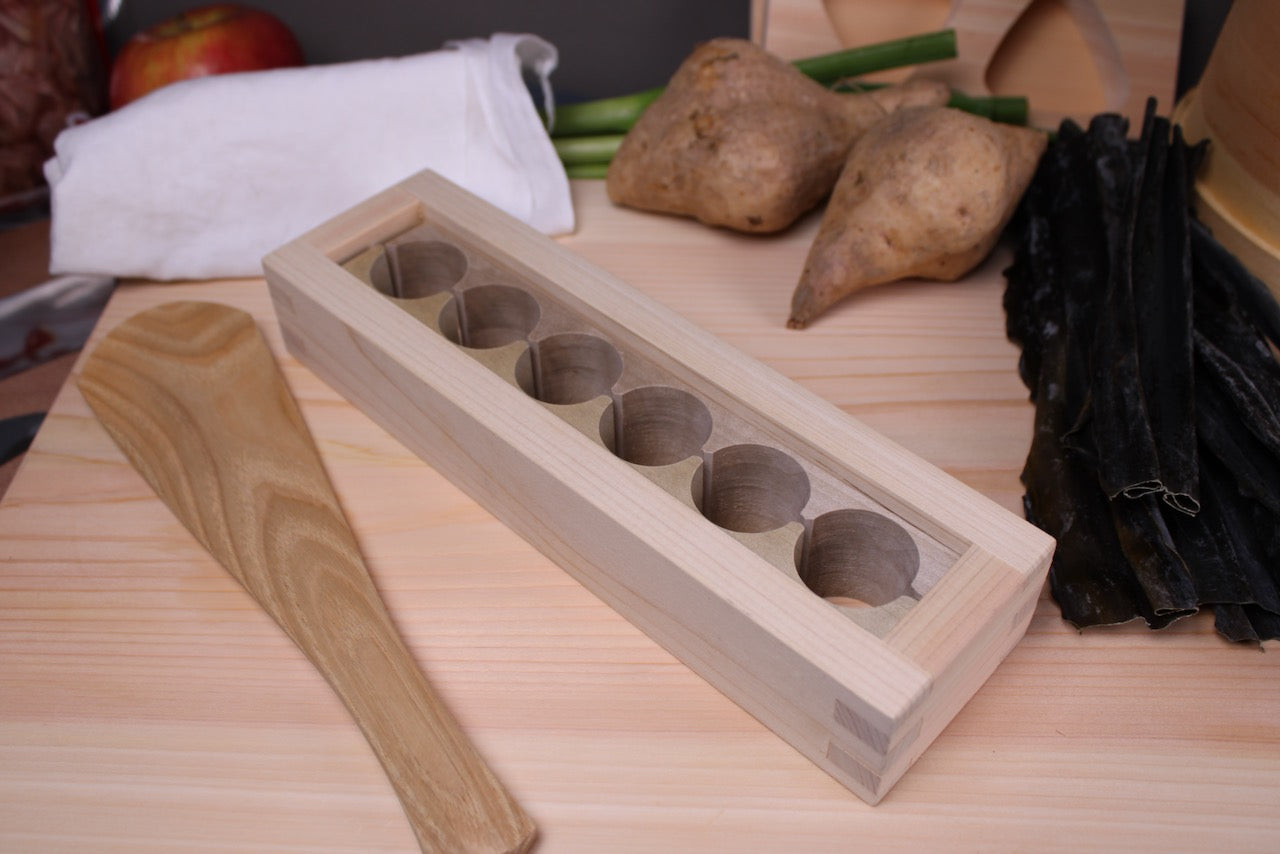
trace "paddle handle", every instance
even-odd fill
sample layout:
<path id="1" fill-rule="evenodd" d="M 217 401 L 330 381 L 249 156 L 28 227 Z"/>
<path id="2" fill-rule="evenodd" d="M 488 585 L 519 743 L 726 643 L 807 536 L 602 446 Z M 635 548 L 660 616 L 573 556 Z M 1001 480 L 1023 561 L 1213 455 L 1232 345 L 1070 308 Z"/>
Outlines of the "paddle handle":
<path id="1" fill-rule="evenodd" d="M 78 386 L 116 443 L 176 515 L 308 656 L 347 706 L 391 779 L 424 852 L 512 852 L 528 850 L 536 831 L 530 819 L 497 780 L 425 678 L 393 624 L 372 581 L 310 433 L 274 359 L 250 315 L 228 306 L 184 301 L 163 305 L 130 318 L 111 332 L 85 363 Z"/>

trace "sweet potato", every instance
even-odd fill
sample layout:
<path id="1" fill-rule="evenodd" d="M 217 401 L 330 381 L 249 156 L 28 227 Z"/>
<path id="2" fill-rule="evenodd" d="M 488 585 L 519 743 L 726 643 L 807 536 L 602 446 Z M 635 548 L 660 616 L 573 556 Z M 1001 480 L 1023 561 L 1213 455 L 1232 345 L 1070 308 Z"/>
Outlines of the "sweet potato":
<path id="1" fill-rule="evenodd" d="M 607 171 L 607 192 L 614 203 L 652 211 L 691 216 L 703 222 L 745 232 L 768 233 L 785 228 L 828 196 L 854 140 L 881 117 L 905 104 L 944 104 L 951 93 L 942 83 L 918 81 L 865 94 L 839 94 L 822 87 L 790 65 L 746 40 L 721 38 L 699 45 L 682 64 L 661 96 L 650 105 L 626 137 Z"/>
<path id="2" fill-rule="evenodd" d="M 953 281 L 977 266 L 992 249 L 1032 177 L 1048 139 L 1042 131 L 1002 124 L 943 106 L 902 109 L 873 126 L 854 145 L 830 199 L 793 296 L 788 327 L 800 328 L 837 302 L 864 288 L 909 277 Z"/>

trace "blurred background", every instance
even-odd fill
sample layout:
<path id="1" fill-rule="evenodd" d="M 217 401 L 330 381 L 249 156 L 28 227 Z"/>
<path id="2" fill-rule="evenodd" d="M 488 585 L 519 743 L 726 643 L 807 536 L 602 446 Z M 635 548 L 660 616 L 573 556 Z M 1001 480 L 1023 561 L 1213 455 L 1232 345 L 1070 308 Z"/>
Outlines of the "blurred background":
<path id="1" fill-rule="evenodd" d="M 587 99 L 625 93 L 663 84 L 696 42 L 720 35 L 747 36 L 750 17 L 749 0 L 649 0 L 637 3 L 585 2 L 579 0 L 474 0 L 470 2 L 375 0 L 248 0 L 249 4 L 272 13 L 288 24 L 300 41 L 309 63 L 320 64 L 356 59 L 403 55 L 435 49 L 452 39 L 487 36 L 496 31 L 536 33 L 557 46 L 561 60 L 553 77 L 558 99 Z M 113 52 L 131 35 L 196 4 L 189 0 L 121 0 L 118 13 L 107 23 L 107 44 Z"/>
<path id="2" fill-rule="evenodd" d="M 658 0 L 624 4 L 575 0 L 474 0 L 461 4 L 433 0 L 242 0 L 281 18 L 296 35 L 308 62 L 315 65 L 436 50 L 449 40 L 485 36 L 497 31 L 533 32 L 557 45 L 560 61 L 552 79 L 559 103 L 630 93 L 665 83 L 694 45 L 715 35 L 748 36 L 784 10 L 802 9 L 806 23 L 828 30 L 835 4 L 857 7 L 852 26 L 861 36 L 868 28 L 867 9 L 856 0 Z M 62 128 L 106 111 L 106 74 L 111 60 L 130 37 L 181 12 L 203 5 L 202 0 L 0 0 L 0 305 L 19 306 L 17 294 L 47 279 L 49 207 L 42 169 Z M 75 352 L 52 357 L 48 338 L 34 338 L 16 326 L 0 359 L 0 429 L 0 460 L 6 446 L 20 454 L 70 370 Z M 1144 47 L 1160 55 L 1162 80 L 1169 82 L 1170 69 L 1176 69 L 1178 96 L 1197 83 L 1232 2 L 1225 0 L 1139 0 L 1142 15 L 1174 29 L 1167 39 L 1157 38 L 1150 27 L 1138 28 Z M 928 20 L 945 20 L 953 0 L 867 0 L 914 25 L 920 12 Z M 1069 17 L 1084 0 L 1035 0 L 1027 8 L 1045 11 L 1044 19 Z M 4 376 L 5 353 L 18 352 L 50 359 L 12 376 Z M 1060 50 L 1072 39 L 1068 35 L 1045 38 L 1027 59 L 1042 63 L 1043 41 Z M 17 459 L 0 463 L 0 494 L 16 469 Z M 1094 69 L 1084 68 L 1069 84 L 1078 89 Z M 788 28 L 774 25 L 767 43 Z M 0 345 L 6 341 L 0 307 Z"/>
<path id="3" fill-rule="evenodd" d="M 559 47 L 561 61 L 554 78 L 558 97 L 567 101 L 603 97 L 661 85 L 697 42 L 716 36 L 748 36 L 752 10 L 751 0 L 655 0 L 631 4 L 554 0 L 475 0 L 469 3 L 391 0 L 260 0 L 252 4 L 278 16 L 295 31 L 311 64 L 400 55 L 432 49 L 451 39 L 484 36 L 499 30 L 537 33 Z M 1232 0 L 1186 0 L 1184 11 L 1184 38 L 1179 75 L 1179 95 L 1197 81 Z M 190 0 L 119 0 L 102 4 L 112 13 L 107 24 L 107 47 L 113 52 L 135 33 L 196 4 Z"/>
<path id="4" fill-rule="evenodd" d="M 560 60 L 552 80 L 560 104 L 622 94 L 663 84 L 696 43 L 715 36 L 750 36 L 753 14 L 758 22 L 767 18 L 768 0 L 656 0 L 628 4 L 558 0 L 474 0 L 468 3 L 392 0 L 246 0 L 247 4 L 273 13 L 294 31 L 310 65 L 402 55 L 437 49 L 451 39 L 487 36 L 496 31 L 538 33 L 558 47 Z M 53 137 L 66 125 L 104 112 L 106 69 L 123 44 L 133 35 L 182 11 L 205 4 L 199 0 L 0 0 L 0 225 L 46 213 L 41 163 L 51 154 Z M 1183 15 L 1177 86 L 1179 96 L 1197 82 L 1232 0 L 1152 0 L 1146 14 L 1156 14 L 1165 2 L 1171 16 Z M 944 19 L 949 0 L 910 0 L 937 12 Z M 1032 6 L 1068 6 L 1075 0 L 1035 0 Z M 820 12 L 823 0 L 811 0 Z"/>

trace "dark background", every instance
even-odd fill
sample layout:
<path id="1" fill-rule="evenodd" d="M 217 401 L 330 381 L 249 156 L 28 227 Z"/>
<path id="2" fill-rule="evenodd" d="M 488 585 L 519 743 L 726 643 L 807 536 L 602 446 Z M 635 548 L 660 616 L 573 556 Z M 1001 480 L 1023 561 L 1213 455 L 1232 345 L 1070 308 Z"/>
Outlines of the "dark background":
<path id="1" fill-rule="evenodd" d="M 311 64 L 416 53 L 435 49 L 451 39 L 487 36 L 495 31 L 530 32 L 542 36 L 558 47 L 560 61 L 552 79 L 558 100 L 565 102 L 627 93 L 664 84 L 697 42 L 716 36 L 748 36 L 750 0 L 646 0 L 624 3 L 571 0 L 472 0 L 463 3 L 426 0 L 244 0 L 281 18 L 295 31 Z M 1232 0 L 1187 0 L 1178 86 L 1179 95 L 1197 81 Z M 200 0 L 121 0 L 119 11 L 108 27 L 108 45 L 115 50 L 132 34 L 181 11 L 202 4 Z"/>
<path id="2" fill-rule="evenodd" d="M 715 36 L 748 36 L 749 0 L 644 0 L 626 3 L 573 0 L 471 0 L 467 2 L 372 0 L 242 0 L 249 5 L 271 12 L 288 24 L 298 38 L 309 63 L 318 64 L 357 59 L 404 55 L 437 49 L 451 39 L 486 37 L 497 31 L 535 33 L 558 47 L 559 62 L 552 78 L 558 100 L 564 102 L 623 94 L 664 84 L 696 43 Z M 122 0 L 118 16 L 108 24 L 108 46 L 118 48 L 130 35 L 183 10 L 203 5 L 202 0 Z"/>

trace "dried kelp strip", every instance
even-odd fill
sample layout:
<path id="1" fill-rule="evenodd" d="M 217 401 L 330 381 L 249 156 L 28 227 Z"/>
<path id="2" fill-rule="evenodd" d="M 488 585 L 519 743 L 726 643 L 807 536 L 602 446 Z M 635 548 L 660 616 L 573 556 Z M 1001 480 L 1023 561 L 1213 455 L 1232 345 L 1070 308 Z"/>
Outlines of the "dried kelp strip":
<path id="1" fill-rule="evenodd" d="M 1021 347 L 1019 374 L 1035 398 L 1045 343 L 1069 321 L 1068 312 L 1093 314 L 1088 283 L 1107 273 L 1108 239 L 1096 210 L 1111 200 L 1115 183 L 1100 175 L 1098 181 L 1078 181 L 1069 179 L 1090 168 L 1098 154 L 1090 149 L 1094 139 L 1071 120 L 1062 123 L 1055 144 L 1047 150 L 1015 216 L 1018 222 L 1011 228 L 1022 236 L 1021 246 L 1012 263 L 1019 273 L 1010 276 L 1004 298 L 1009 337 Z M 1116 116 L 1117 122 L 1104 122 L 1119 147 L 1122 162 L 1128 121 Z M 1078 346 L 1089 347 L 1090 325 L 1072 323 Z M 1062 298 L 1064 291 L 1084 297 L 1068 307 Z M 1071 419 L 1077 419 L 1084 398 L 1073 405 Z"/>
<path id="2" fill-rule="evenodd" d="M 1190 232 L 1193 243 L 1193 256 L 1197 271 L 1197 281 L 1220 290 L 1240 305 L 1257 326 L 1259 332 L 1276 345 L 1280 347 L 1280 305 L 1265 285 L 1245 268 L 1241 261 L 1214 238 L 1208 228 L 1196 219 L 1190 221 Z"/>
<path id="3" fill-rule="evenodd" d="M 1194 515 L 1199 509 L 1197 447 L 1193 403 L 1192 276 L 1187 189 L 1192 177 L 1188 170 L 1188 151 L 1179 128 L 1173 128 L 1172 144 L 1166 143 L 1171 131 L 1168 120 L 1148 114 L 1148 129 L 1144 132 L 1149 154 L 1132 230 L 1132 287 L 1134 303 L 1143 318 L 1137 324 L 1138 360 L 1143 399 L 1156 452 L 1161 498 L 1175 509 Z"/>
<path id="4" fill-rule="evenodd" d="M 1280 637 L 1280 616 L 1257 606 L 1249 605 L 1229 605 L 1215 605 L 1215 628 L 1227 639 L 1233 641 L 1251 641 L 1255 642 Z"/>
<path id="5" fill-rule="evenodd" d="M 1166 505 L 1154 494 L 1109 501 L 1111 518 L 1129 568 L 1142 590 L 1146 604 L 1139 612 L 1153 628 L 1163 627 L 1178 618 L 1196 613 L 1201 603 L 1189 570 L 1174 543 L 1163 510 Z"/>
<path id="6" fill-rule="evenodd" d="M 1207 452 L 1213 454 L 1236 480 L 1242 493 L 1261 503 L 1280 518 L 1280 423 L 1270 405 L 1247 376 L 1218 349 L 1201 336 L 1197 334 L 1197 399 L 1199 419 L 1198 431 Z"/>
<path id="7" fill-rule="evenodd" d="M 1195 292 L 1196 330 L 1222 352 L 1257 389 L 1262 401 L 1268 404 L 1276 418 L 1280 418 L 1280 364 L 1268 345 L 1268 340 L 1280 346 L 1280 306 L 1262 283 L 1246 271 L 1233 256 L 1219 257 L 1226 252 L 1199 222 L 1193 222 L 1195 273 L 1198 284 Z M 1229 260 L 1232 264 L 1218 264 L 1217 260 Z"/>
<path id="8" fill-rule="evenodd" d="M 1033 403 L 1037 398 L 1043 343 L 1063 321 L 1053 302 L 1060 299 L 1050 242 L 1054 232 L 1049 220 L 1050 188 L 1060 183 L 1069 149 L 1066 139 L 1072 128 L 1078 136 L 1083 131 L 1068 122 L 1059 138 L 1062 142 L 1046 151 L 1038 166 L 1037 175 L 1025 192 L 1010 229 L 1021 236 L 1021 245 L 1012 262 L 1003 299 L 1008 337 L 1020 347 L 1018 370 L 1023 383 L 1030 389 Z"/>
<path id="9" fill-rule="evenodd" d="M 1196 519 L 1170 513 L 1170 528 L 1177 546 L 1193 576 L 1200 603 L 1214 607 L 1216 624 L 1220 633 L 1232 640 L 1255 640 L 1278 636 L 1269 626 L 1280 624 L 1267 615 L 1280 615 L 1280 591 L 1274 571 L 1277 564 L 1277 544 L 1268 540 L 1265 532 L 1255 527 L 1259 508 L 1238 492 L 1236 480 L 1210 455 L 1204 455 L 1202 472 L 1203 510 Z"/>
<path id="10" fill-rule="evenodd" d="M 1127 121 L 1108 114 L 1093 119 L 1084 143 L 1091 161 L 1074 173 L 1080 183 L 1094 186 L 1099 202 L 1084 214 L 1100 234 L 1105 257 L 1072 267 L 1063 283 L 1082 305 L 1079 313 L 1095 331 L 1083 350 L 1091 364 L 1092 378 L 1088 400 L 1066 442 L 1095 460 L 1103 487 L 1110 496 L 1140 497 L 1156 492 L 1178 510 L 1194 514 L 1198 509 L 1193 412 L 1191 408 L 1191 257 L 1186 210 L 1189 157 L 1181 138 L 1169 145 L 1170 121 L 1154 114 L 1154 103 L 1148 109 L 1139 141 L 1127 141 Z M 1069 242 L 1077 254 L 1090 243 L 1077 239 Z"/>
<path id="11" fill-rule="evenodd" d="M 1204 470 L 1206 509 L 1202 514 L 1205 530 L 1211 532 L 1219 552 L 1211 586 L 1206 586 L 1202 594 L 1205 602 L 1214 606 L 1216 624 L 1221 633 L 1234 640 L 1260 640 L 1280 636 L 1280 581 L 1275 573 L 1280 564 L 1280 542 L 1277 538 L 1274 515 L 1239 491 L 1240 483 L 1210 456 L 1206 454 Z M 1244 592 L 1223 589 L 1222 585 L 1228 582 L 1244 586 Z M 1194 545 L 1182 544 L 1185 555 L 1194 555 Z M 1207 585 L 1209 573 L 1204 573 L 1205 577 L 1199 580 Z"/>
<path id="12" fill-rule="evenodd" d="M 1244 578 L 1248 594 L 1225 597 L 1222 590 L 1206 590 L 1205 601 L 1256 605 L 1280 615 L 1280 580 L 1275 573 L 1280 566 L 1280 543 L 1276 539 L 1276 531 L 1274 515 L 1240 489 L 1243 485 L 1231 472 L 1209 456 L 1204 467 L 1206 488 L 1212 493 L 1214 506 L 1203 521 L 1204 527 L 1213 532 L 1220 549 L 1233 563 L 1233 573 Z M 1215 580 L 1220 584 L 1224 578 L 1219 575 Z"/>
<path id="13" fill-rule="evenodd" d="M 1189 188 L 1203 148 L 1191 146 L 1150 106 L 1137 141 L 1127 141 L 1128 125 L 1121 116 L 1097 116 L 1086 130 L 1064 121 L 1009 228 L 1016 244 L 1005 296 L 1008 336 L 1023 349 L 1018 369 L 1036 407 L 1035 433 L 1022 476 L 1027 517 L 1059 540 L 1049 580 L 1064 617 L 1080 627 L 1143 619 L 1155 629 L 1203 607 L 1214 607 L 1218 632 L 1234 641 L 1280 638 L 1280 364 L 1267 342 L 1280 339 L 1280 305 L 1191 215 Z"/>
<path id="14" fill-rule="evenodd" d="M 1051 589 L 1066 619 L 1080 626 L 1124 623 L 1141 614 L 1151 623 L 1159 622 L 1134 574 L 1129 569 L 1111 514 L 1110 501 L 1098 485 L 1095 469 L 1060 439 L 1070 424 L 1069 413 L 1079 408 L 1079 402 L 1070 399 L 1083 392 L 1083 384 L 1070 380 L 1072 348 L 1063 324 L 1061 331 L 1044 341 L 1044 358 L 1036 391 L 1036 419 L 1031 447 L 1022 477 L 1026 490 L 1023 503 L 1029 520 L 1058 539 L 1050 576 Z"/>
<path id="15" fill-rule="evenodd" d="M 1036 411 L 1035 433 L 1023 478 L 1027 491 L 1025 503 L 1029 518 L 1060 539 L 1050 583 L 1067 619 L 1081 624 L 1118 623 L 1132 619 L 1136 610 L 1153 625 L 1162 625 L 1194 606 L 1193 588 L 1188 581 L 1180 598 L 1169 596 L 1160 582 L 1168 571 L 1169 542 L 1136 525 L 1121 529 L 1111 517 L 1115 509 L 1099 486 L 1092 449 L 1061 441 L 1080 420 L 1086 420 L 1092 381 L 1086 363 L 1074 354 L 1091 351 L 1103 292 L 1091 284 L 1108 275 L 1110 254 L 1120 251 L 1127 237 L 1119 226 L 1121 207 L 1110 220 L 1097 216 L 1098 207 L 1114 203 L 1117 189 L 1128 180 L 1127 123 L 1118 117 L 1104 117 L 1091 127 L 1092 137 L 1070 123 L 1064 123 L 1055 146 L 1042 161 L 1040 179 L 1032 184 L 1019 211 L 1019 231 L 1027 237 L 1016 254 L 1005 297 L 1010 337 L 1022 344 L 1021 374 L 1031 378 Z M 1089 180 L 1073 179 L 1101 163 Z M 1142 573 L 1130 570 L 1127 555 L 1132 554 Z M 1150 529 L 1164 528 L 1158 518 L 1150 518 Z M 1106 572 L 1107 567 L 1123 567 L 1123 572 Z"/>
<path id="16" fill-rule="evenodd" d="M 1094 457 L 1103 488 L 1111 498 L 1121 495 L 1136 497 L 1160 490 L 1159 463 L 1141 386 L 1137 326 L 1132 285 L 1137 211 L 1144 207 L 1142 192 L 1152 193 L 1163 182 L 1144 179 L 1158 171 L 1164 159 L 1151 163 L 1150 115 L 1136 148 L 1114 132 L 1116 123 L 1095 119 L 1090 128 L 1096 161 L 1095 176 L 1106 191 L 1102 220 L 1108 252 L 1100 309 L 1089 325 L 1097 330 L 1087 354 L 1092 373 L 1087 407 L 1068 440 Z M 1085 288 L 1077 293 L 1083 298 L 1089 291 Z"/>

